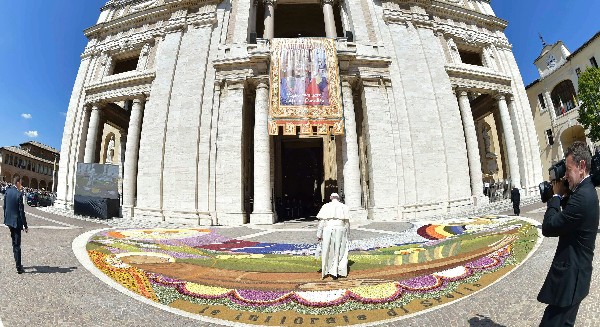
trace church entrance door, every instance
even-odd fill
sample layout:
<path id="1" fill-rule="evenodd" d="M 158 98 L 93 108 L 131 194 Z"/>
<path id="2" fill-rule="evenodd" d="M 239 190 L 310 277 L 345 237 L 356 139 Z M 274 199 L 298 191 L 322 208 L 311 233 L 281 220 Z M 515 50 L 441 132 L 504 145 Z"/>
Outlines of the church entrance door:
<path id="1" fill-rule="evenodd" d="M 276 138 L 275 175 L 275 193 L 276 197 L 275 208 L 279 221 L 315 216 L 323 203 L 323 193 L 322 188 L 324 181 L 323 138 L 301 138 L 297 136 L 280 136 Z"/>

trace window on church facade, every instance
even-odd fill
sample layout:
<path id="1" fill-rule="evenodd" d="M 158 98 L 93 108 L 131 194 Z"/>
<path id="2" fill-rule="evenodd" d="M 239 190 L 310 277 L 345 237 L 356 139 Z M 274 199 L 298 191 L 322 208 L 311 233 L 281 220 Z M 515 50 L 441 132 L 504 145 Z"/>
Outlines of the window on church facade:
<path id="1" fill-rule="evenodd" d="M 541 108 L 544 109 L 546 108 L 546 106 L 543 94 L 538 94 L 538 98 Z"/>
<path id="2" fill-rule="evenodd" d="M 595 58 L 596 57 L 591 57 L 590 60 L 591 65 L 595 68 L 598 68 L 598 64 Z"/>
<path id="3" fill-rule="evenodd" d="M 458 50 L 462 63 L 479 66 L 484 66 L 481 52 L 476 51 L 471 49 L 463 49 L 459 48 Z"/>
<path id="4" fill-rule="evenodd" d="M 137 69 L 138 62 L 139 60 L 139 56 L 134 56 L 136 57 L 132 57 L 123 59 L 115 59 L 114 64 L 112 75 L 120 74 L 125 72 L 134 71 Z"/>

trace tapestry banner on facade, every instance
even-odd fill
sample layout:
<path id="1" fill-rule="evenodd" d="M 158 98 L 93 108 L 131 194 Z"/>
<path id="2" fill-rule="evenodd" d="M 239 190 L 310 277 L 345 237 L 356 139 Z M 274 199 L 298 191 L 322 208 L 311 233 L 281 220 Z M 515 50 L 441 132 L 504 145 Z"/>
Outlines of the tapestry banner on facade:
<path id="1" fill-rule="evenodd" d="M 283 135 L 296 135 L 298 126 L 301 134 L 313 134 L 313 127 L 316 127 L 317 134 L 323 135 L 330 134 L 340 135 L 344 133 L 343 109 L 340 91 L 340 80 L 335 40 L 324 38 L 312 38 L 308 39 L 273 39 L 271 45 L 272 58 L 271 62 L 270 85 L 269 135 L 279 135 L 279 126 L 283 126 Z"/>

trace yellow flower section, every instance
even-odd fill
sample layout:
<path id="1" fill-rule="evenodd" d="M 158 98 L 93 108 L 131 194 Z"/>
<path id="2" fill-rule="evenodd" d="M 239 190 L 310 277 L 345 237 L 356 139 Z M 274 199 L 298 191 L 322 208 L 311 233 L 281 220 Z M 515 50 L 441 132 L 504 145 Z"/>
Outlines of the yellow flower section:
<path id="1" fill-rule="evenodd" d="M 440 225 L 436 227 L 435 228 L 435 232 L 446 237 L 450 237 L 455 235 L 454 234 L 448 233 L 443 229 L 449 225 Z"/>
<path id="2" fill-rule="evenodd" d="M 371 299 L 375 300 L 388 298 L 396 295 L 400 288 L 399 287 L 398 283 L 394 282 L 384 283 L 378 285 L 374 285 L 360 286 L 355 288 L 349 289 L 352 293 L 365 299 Z"/>
<path id="3" fill-rule="evenodd" d="M 107 263 L 106 258 L 113 255 L 108 255 L 95 251 L 88 251 L 88 255 L 97 268 L 117 282 L 126 288 L 145 297 L 154 301 L 158 301 L 156 294 L 154 292 L 150 282 L 143 271 L 134 267 L 129 266 L 126 268 L 121 268 L 113 266 Z"/>
<path id="4" fill-rule="evenodd" d="M 226 295 L 229 291 L 230 293 L 231 289 L 203 285 L 189 282 L 185 283 L 185 287 L 189 292 L 194 293 L 199 295 L 212 296 L 221 296 Z"/>

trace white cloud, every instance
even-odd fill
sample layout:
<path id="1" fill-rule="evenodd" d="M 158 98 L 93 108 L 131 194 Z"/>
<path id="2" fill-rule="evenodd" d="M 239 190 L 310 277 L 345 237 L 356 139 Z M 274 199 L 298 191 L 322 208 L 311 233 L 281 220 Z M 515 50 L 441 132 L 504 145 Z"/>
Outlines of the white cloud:
<path id="1" fill-rule="evenodd" d="M 38 137 L 38 132 L 36 131 L 26 131 L 28 132 L 23 133 L 27 136 L 31 138 L 35 138 Z"/>
<path id="2" fill-rule="evenodd" d="M 67 116 L 67 112 L 60 112 L 61 115 L 65 117 Z"/>
<path id="3" fill-rule="evenodd" d="M 32 115 L 28 113 L 25 113 L 21 114 L 21 117 L 25 119 L 31 119 L 32 117 Z"/>

